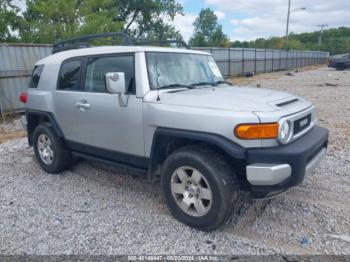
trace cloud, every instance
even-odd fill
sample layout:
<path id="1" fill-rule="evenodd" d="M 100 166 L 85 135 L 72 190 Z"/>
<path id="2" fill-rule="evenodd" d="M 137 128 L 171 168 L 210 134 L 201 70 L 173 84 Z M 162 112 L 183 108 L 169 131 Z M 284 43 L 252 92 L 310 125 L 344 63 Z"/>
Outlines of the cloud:
<path id="1" fill-rule="evenodd" d="M 214 11 L 214 13 L 217 17 L 219 20 L 224 19 L 226 16 L 224 12 L 217 10 L 218 11 Z"/>
<path id="2" fill-rule="evenodd" d="M 13 3 L 14 4 L 20 8 L 21 12 L 25 11 L 26 9 L 26 4 L 24 0 L 14 0 Z"/>
<path id="3" fill-rule="evenodd" d="M 225 11 L 227 17 L 230 13 L 232 27 L 231 31 L 226 32 L 232 40 L 253 40 L 260 37 L 283 36 L 285 33 L 287 9 L 287 0 L 234 0 L 206 0 L 206 3 L 213 6 L 220 11 Z M 350 0 L 307 0 L 292 0 L 292 10 L 296 8 L 305 7 L 306 11 L 292 12 L 290 20 L 290 32 L 298 33 L 318 30 L 317 24 L 328 24 L 330 28 L 342 26 L 350 26 Z"/>
<path id="4" fill-rule="evenodd" d="M 176 29 L 180 31 L 185 41 L 188 41 L 192 34 L 193 34 L 194 28 L 193 23 L 195 20 L 197 16 L 197 15 L 189 13 L 188 13 L 184 15 L 176 15 L 173 22 L 172 22 Z"/>

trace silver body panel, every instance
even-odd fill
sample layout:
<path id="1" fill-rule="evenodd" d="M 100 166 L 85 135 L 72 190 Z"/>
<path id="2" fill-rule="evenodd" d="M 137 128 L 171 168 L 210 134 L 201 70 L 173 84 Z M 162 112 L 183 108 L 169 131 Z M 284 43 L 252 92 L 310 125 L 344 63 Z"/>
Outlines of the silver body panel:
<path id="1" fill-rule="evenodd" d="M 44 69 L 37 89 L 29 89 L 29 100 L 26 108 L 44 111 L 52 113 L 60 126 L 66 139 L 84 144 L 138 156 L 150 157 L 154 133 L 158 127 L 162 127 L 218 134 L 246 148 L 259 147 L 270 147 L 279 145 L 277 139 L 261 140 L 241 140 L 234 136 L 234 129 L 238 124 L 249 123 L 267 123 L 276 122 L 283 118 L 296 119 L 310 113 L 314 123 L 315 115 L 315 108 L 311 103 L 302 98 L 286 93 L 257 88 L 245 88 L 223 84 L 216 87 L 206 87 L 188 90 L 150 90 L 145 53 L 149 51 L 156 52 L 171 52 L 192 53 L 206 55 L 210 54 L 198 51 L 169 48 L 118 46 L 81 49 L 62 52 L 48 57 L 38 62 L 37 65 L 44 64 Z M 74 57 L 117 53 L 135 53 L 135 73 L 136 95 L 126 95 L 126 103 L 121 103 L 119 95 L 104 93 L 95 93 L 55 90 L 60 66 L 64 60 Z M 257 183 L 270 184 L 288 176 L 289 170 L 282 162 L 279 166 L 265 166 L 253 165 L 247 168 L 249 174 L 259 171 L 267 177 Z M 76 107 L 76 103 L 89 103 L 89 108 Z M 276 172 L 282 175 L 275 176 Z"/>

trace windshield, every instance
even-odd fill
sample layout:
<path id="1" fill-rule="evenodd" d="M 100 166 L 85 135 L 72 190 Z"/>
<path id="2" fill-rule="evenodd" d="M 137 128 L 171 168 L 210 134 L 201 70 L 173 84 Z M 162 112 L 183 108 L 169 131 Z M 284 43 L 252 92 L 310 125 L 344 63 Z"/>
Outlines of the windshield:
<path id="1" fill-rule="evenodd" d="M 208 55 L 181 53 L 147 52 L 146 55 L 149 78 L 151 89 L 158 89 L 168 87 L 184 87 L 199 84 L 206 84 L 204 83 L 212 84 L 224 81 L 224 79 L 212 56 Z"/>

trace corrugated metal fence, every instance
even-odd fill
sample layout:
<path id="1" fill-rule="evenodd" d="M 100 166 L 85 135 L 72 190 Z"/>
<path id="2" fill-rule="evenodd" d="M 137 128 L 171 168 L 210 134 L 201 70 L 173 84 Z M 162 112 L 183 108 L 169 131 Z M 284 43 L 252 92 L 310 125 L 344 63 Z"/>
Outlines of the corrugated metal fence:
<path id="1" fill-rule="evenodd" d="M 314 51 L 295 51 L 259 49 L 235 48 L 193 48 L 193 49 L 205 51 L 212 53 L 223 75 L 228 76 L 232 76 L 243 75 L 249 72 L 259 73 L 283 70 L 317 64 L 325 63 L 329 53 Z M 0 44 L 0 106 L 1 112 L 9 110 L 18 110 L 24 107 L 18 100 L 19 94 L 27 88 L 28 80 L 34 64 L 39 60 L 51 54 L 52 49 L 52 45 L 15 44 Z"/>
<path id="2" fill-rule="evenodd" d="M 51 45 L 14 44 L 0 44 L 0 106 L 1 112 L 9 110 L 17 110 L 23 108 L 23 104 L 20 103 L 18 98 L 19 94 L 27 88 L 28 84 L 28 79 L 31 74 L 34 64 L 39 60 L 51 54 L 52 49 Z"/>
<path id="3" fill-rule="evenodd" d="M 255 74 L 289 69 L 303 67 L 309 65 L 322 64 L 327 61 L 329 54 L 328 52 L 311 51 L 287 50 L 256 49 L 247 48 L 194 48 L 194 49 L 212 53 L 212 54 L 224 76 L 235 76 L 244 75 L 247 73 L 255 73 Z"/>

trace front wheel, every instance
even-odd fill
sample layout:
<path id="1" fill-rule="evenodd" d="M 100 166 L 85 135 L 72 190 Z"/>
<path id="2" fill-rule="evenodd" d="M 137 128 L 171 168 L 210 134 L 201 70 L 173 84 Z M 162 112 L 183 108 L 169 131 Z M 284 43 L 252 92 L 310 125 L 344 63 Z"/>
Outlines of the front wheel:
<path id="1" fill-rule="evenodd" d="M 204 146 L 190 146 L 178 150 L 170 155 L 163 164 L 161 182 L 164 196 L 167 204 L 173 216 L 181 222 L 193 227 L 206 231 L 210 231 L 218 228 L 224 224 L 229 219 L 234 207 L 234 203 L 238 200 L 239 194 L 238 185 L 235 174 L 224 158 L 216 151 Z"/>

